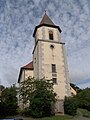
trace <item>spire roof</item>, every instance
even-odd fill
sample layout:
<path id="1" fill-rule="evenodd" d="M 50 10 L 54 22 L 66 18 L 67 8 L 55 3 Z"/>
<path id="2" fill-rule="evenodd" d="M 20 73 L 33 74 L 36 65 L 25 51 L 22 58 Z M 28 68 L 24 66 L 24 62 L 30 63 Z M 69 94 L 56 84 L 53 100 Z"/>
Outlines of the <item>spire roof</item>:
<path id="1" fill-rule="evenodd" d="M 55 25 L 52 21 L 48 16 L 46 13 L 46 11 L 40 23 L 40 25 L 44 24 L 51 25 L 55 26 Z"/>
<path id="2" fill-rule="evenodd" d="M 36 33 L 36 32 L 38 28 L 44 26 L 56 28 L 58 29 L 61 34 L 62 31 L 59 26 L 55 25 L 52 21 L 48 16 L 46 13 L 46 10 L 45 13 L 39 25 L 35 27 L 33 35 L 34 38 Z"/>

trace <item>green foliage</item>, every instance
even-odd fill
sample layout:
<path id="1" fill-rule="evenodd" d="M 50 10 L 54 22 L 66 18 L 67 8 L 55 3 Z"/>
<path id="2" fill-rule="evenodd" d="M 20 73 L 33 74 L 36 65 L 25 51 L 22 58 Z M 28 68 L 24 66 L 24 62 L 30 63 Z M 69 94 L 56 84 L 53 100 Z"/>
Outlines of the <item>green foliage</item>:
<path id="1" fill-rule="evenodd" d="M 31 113 L 31 110 L 27 108 L 26 108 L 22 110 L 21 109 L 20 114 L 21 116 L 25 116 L 29 117 Z"/>
<path id="2" fill-rule="evenodd" d="M 6 117 L 6 107 L 4 103 L 5 102 L 0 102 L 0 118 L 4 117 L 5 115 Z"/>
<path id="3" fill-rule="evenodd" d="M 69 97 L 65 97 L 64 106 L 65 114 L 71 115 L 75 116 L 73 115 L 76 115 L 77 111 L 77 106 L 78 108 L 77 103 L 77 102 L 75 98 Z"/>
<path id="4" fill-rule="evenodd" d="M 20 94 L 22 96 L 21 98 L 23 101 L 23 103 L 27 103 L 25 102 L 30 101 L 30 111 L 31 109 L 30 115 L 34 117 L 39 117 L 50 116 L 51 114 L 51 109 L 52 105 L 55 101 L 55 95 L 53 91 L 53 84 L 49 82 L 51 82 L 49 79 L 48 81 L 44 79 L 39 80 L 32 78 L 29 77 L 28 79 L 21 83 Z"/>
<path id="5" fill-rule="evenodd" d="M 73 116 L 65 115 L 58 115 L 54 116 L 46 117 L 41 118 L 33 119 L 35 118 L 28 117 L 26 118 L 25 116 L 25 119 L 30 120 L 73 120 L 74 117 Z M 24 119 L 24 118 L 23 117 L 23 119 Z"/>
<path id="6" fill-rule="evenodd" d="M 17 111 L 16 112 L 17 108 L 17 96 L 16 98 L 17 93 L 15 85 L 13 85 L 13 86 L 9 88 L 5 88 L 2 92 L 1 100 L 0 105 L 0 116 L 4 115 L 5 116 L 11 115 L 15 115 Z"/>
<path id="7" fill-rule="evenodd" d="M 55 116 L 47 117 L 43 118 L 39 118 L 39 120 L 72 120 L 74 118 L 72 116 L 64 115 L 57 115 Z"/>
<path id="8" fill-rule="evenodd" d="M 87 88 L 83 90 L 77 94 L 76 98 L 78 103 L 78 106 L 79 108 L 88 109 L 86 110 L 90 111 L 90 89 Z"/>
<path id="9" fill-rule="evenodd" d="M 78 115 L 85 117 L 90 118 L 90 111 L 89 111 L 85 109 L 81 109 L 79 108 L 77 112 L 78 112 Z"/>
<path id="10" fill-rule="evenodd" d="M 76 113 L 77 107 L 80 108 L 85 109 L 89 111 L 90 111 L 90 89 L 88 88 L 81 90 L 77 93 L 77 95 L 73 97 L 65 98 L 64 106 L 65 110 L 65 113 L 71 115 L 75 115 Z M 86 113 L 85 115 L 87 115 Z"/>

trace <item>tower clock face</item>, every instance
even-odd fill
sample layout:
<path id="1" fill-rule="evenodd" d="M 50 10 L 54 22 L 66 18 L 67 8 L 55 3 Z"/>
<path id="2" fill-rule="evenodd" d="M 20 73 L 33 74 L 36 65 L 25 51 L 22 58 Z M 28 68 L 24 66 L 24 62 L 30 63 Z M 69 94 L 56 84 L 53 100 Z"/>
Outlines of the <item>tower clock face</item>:
<path id="1" fill-rule="evenodd" d="M 50 47 L 52 50 L 56 47 L 52 44 L 51 43 Z"/>

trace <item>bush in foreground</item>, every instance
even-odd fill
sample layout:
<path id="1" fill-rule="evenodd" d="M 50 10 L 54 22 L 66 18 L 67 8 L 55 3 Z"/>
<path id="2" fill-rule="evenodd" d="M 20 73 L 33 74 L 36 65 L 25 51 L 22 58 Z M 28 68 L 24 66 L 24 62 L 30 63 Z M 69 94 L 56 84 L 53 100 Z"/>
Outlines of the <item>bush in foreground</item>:
<path id="1" fill-rule="evenodd" d="M 79 108 L 77 111 L 78 116 L 79 115 L 82 115 L 84 117 L 90 118 L 90 111 L 87 111 L 89 110 Z"/>
<path id="2" fill-rule="evenodd" d="M 78 107 L 84 109 L 88 109 L 86 110 L 90 111 L 90 89 L 88 88 L 87 88 L 83 90 L 76 95 L 76 98 L 78 103 Z"/>
<path id="3" fill-rule="evenodd" d="M 66 114 L 75 116 L 73 115 L 76 115 L 77 111 L 77 108 L 78 106 L 76 101 L 75 98 L 69 97 L 65 97 L 64 106 L 65 115 Z"/>

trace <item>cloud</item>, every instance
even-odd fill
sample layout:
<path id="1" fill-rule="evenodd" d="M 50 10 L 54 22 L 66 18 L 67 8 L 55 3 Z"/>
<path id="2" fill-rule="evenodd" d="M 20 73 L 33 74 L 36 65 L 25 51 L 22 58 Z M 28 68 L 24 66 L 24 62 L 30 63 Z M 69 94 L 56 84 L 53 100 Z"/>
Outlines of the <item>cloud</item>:
<path id="1" fill-rule="evenodd" d="M 68 62 L 70 73 L 70 75 L 71 81 L 77 83 L 81 81 L 85 80 L 85 79 L 90 77 L 90 75 L 89 70 L 90 72 L 89 64 L 90 54 L 87 52 L 90 51 L 90 47 L 88 46 L 81 49 L 78 49 L 74 52 L 70 54 L 69 54 L 68 58 Z"/>
<path id="2" fill-rule="evenodd" d="M 90 78 L 87 79 L 82 81 L 77 84 L 80 88 L 88 88 L 86 87 L 90 88 Z"/>
<path id="3" fill-rule="evenodd" d="M 24 0 L 26 1 L 20 0 L 0 0 L 0 79 L 2 83 L 6 86 L 8 86 L 16 82 L 17 82 L 18 75 L 20 67 L 32 60 L 32 52 L 34 44 L 34 40 L 32 36 L 35 26 L 38 25 L 41 19 L 45 9 L 47 12 L 56 25 L 59 25 L 62 30 L 62 40 L 66 43 L 66 47 L 68 58 L 69 71 L 70 80 L 76 83 L 77 85 L 79 81 L 81 81 L 85 80 L 90 77 L 89 73 L 90 69 L 89 58 L 90 60 L 90 55 L 88 51 L 90 51 L 90 47 L 89 49 L 90 43 L 90 1 L 88 0 L 67 0 L 69 1 L 61 0 L 49 0 L 42 0 L 44 1 L 38 0 Z"/>

